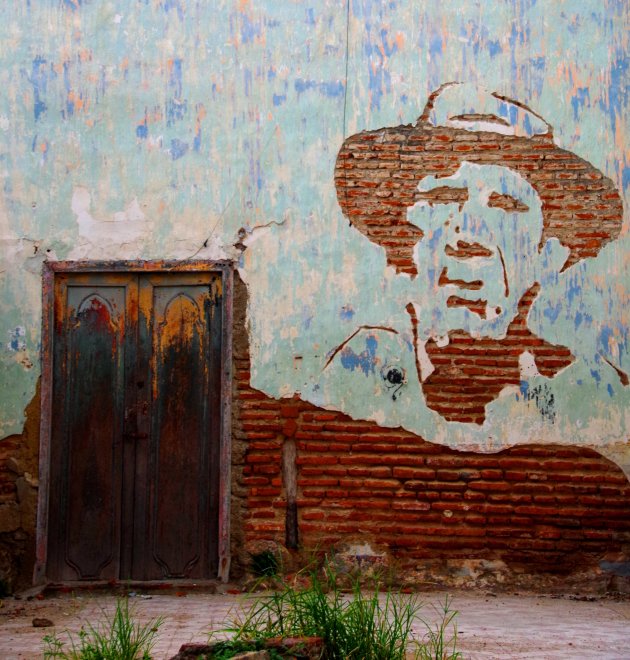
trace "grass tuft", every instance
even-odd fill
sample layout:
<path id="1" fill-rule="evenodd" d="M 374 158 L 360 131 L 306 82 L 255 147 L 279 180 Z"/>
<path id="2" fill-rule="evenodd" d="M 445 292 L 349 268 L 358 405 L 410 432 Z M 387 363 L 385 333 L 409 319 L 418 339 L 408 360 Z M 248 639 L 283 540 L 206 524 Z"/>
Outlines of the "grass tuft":
<path id="1" fill-rule="evenodd" d="M 162 616 L 154 619 L 143 625 L 135 622 L 127 598 L 118 598 L 113 616 L 107 617 L 96 627 L 89 624 L 78 632 L 78 641 L 70 635 L 70 648 L 66 650 L 66 645 L 56 634 L 44 636 L 44 658 L 59 660 L 151 660 L 150 651 L 155 644 L 158 629 L 163 622 Z"/>
<path id="2" fill-rule="evenodd" d="M 458 612 L 451 611 L 448 598 L 440 611 L 441 619 L 434 628 L 419 617 L 422 604 L 418 597 L 382 589 L 377 579 L 368 591 L 362 591 L 360 577 L 354 577 L 351 594 L 344 594 L 338 575 L 331 562 L 327 560 L 321 573 L 312 570 L 307 573 L 306 586 L 303 577 L 292 583 L 283 583 L 279 590 L 255 598 L 248 610 L 223 631 L 232 634 L 230 642 L 240 648 L 242 644 L 250 644 L 252 649 L 259 648 L 264 641 L 273 638 L 306 637 L 321 637 L 324 642 L 323 659 L 328 660 L 404 660 L 410 652 L 420 660 L 459 660 L 462 656 L 456 650 L 457 634 L 447 635 Z M 422 641 L 414 640 L 412 627 L 417 621 L 425 625 L 427 632 Z"/>

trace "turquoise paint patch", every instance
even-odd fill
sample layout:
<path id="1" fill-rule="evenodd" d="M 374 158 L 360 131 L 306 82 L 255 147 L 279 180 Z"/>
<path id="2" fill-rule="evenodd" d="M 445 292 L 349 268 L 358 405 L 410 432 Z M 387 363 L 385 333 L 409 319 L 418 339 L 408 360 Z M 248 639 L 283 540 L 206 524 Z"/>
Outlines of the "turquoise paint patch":
<path id="1" fill-rule="evenodd" d="M 131 246 L 140 258 L 184 258 L 196 253 L 210 235 L 217 243 L 217 256 L 229 256 L 239 228 L 284 221 L 284 229 L 270 228 L 276 240 L 250 244 L 241 262 L 249 281 L 252 344 L 260 342 L 252 366 L 265 391 L 278 396 L 294 391 L 317 391 L 325 405 L 340 394 L 341 387 L 316 383 L 326 352 L 344 341 L 354 326 L 386 324 L 409 332 L 404 306 L 410 283 L 390 276 L 381 253 L 340 220 L 332 178 L 337 148 L 348 133 L 415 122 L 428 93 L 448 80 L 476 81 L 528 105 L 548 119 L 560 144 L 575 151 L 624 186 L 630 185 L 630 174 L 615 138 L 629 105 L 624 83 L 627 77 L 628 3 L 583 0 L 569 16 L 564 3 L 401 3 L 352 2 L 346 63 L 346 15 L 335 2 L 273 3 L 267 0 L 244 8 L 236 1 L 207 6 L 180 1 L 100 3 L 66 0 L 62 3 L 4 3 L 0 32 L 7 47 L 0 77 L 5 92 L 0 99 L 0 145 L 6 225 L 0 235 L 36 239 L 61 258 L 72 254 L 83 243 L 71 205 L 75 188 L 84 187 L 91 195 L 90 215 L 106 226 L 135 199 L 154 229 Z M 577 421 L 603 428 L 597 443 L 615 435 L 606 425 L 628 405 L 627 391 L 609 365 L 597 365 L 602 380 L 599 389 L 584 364 L 593 366 L 595 349 L 621 368 L 629 361 L 624 311 L 627 241 L 566 272 L 540 280 L 544 289 L 529 316 L 539 335 L 571 348 L 582 362 L 553 380 L 563 436 L 581 442 L 586 437 Z M 394 421 L 445 444 L 472 443 L 488 448 L 494 435 L 504 443 L 519 432 L 521 415 L 536 429 L 536 412 L 497 400 L 487 428 L 478 432 L 439 423 L 407 389 L 408 412 L 384 407 L 384 425 Z M 13 263 L 3 264 L 2 334 L 7 345 L 11 328 L 24 323 L 29 346 L 37 346 L 39 335 L 40 267 L 23 250 Z M 3 432 L 19 432 L 23 408 L 34 392 L 38 366 L 29 371 L 14 362 L 15 351 L 2 351 L 3 378 L 13 386 L 0 405 Z M 345 404 L 357 417 L 374 414 L 375 404 L 366 396 Z M 295 355 L 304 355 L 302 376 L 291 376 Z M 304 300 L 318 305 L 305 330 Z M 410 356 L 411 338 L 400 336 L 399 353 Z M 590 99 L 572 101 L 575 88 L 588 87 Z M 355 315 L 344 319 L 339 310 L 350 304 Z M 347 94 L 345 133 L 342 100 Z M 285 342 L 272 352 L 269 341 Z M 561 304 L 560 314 L 543 314 Z M 375 385 L 356 368 L 355 376 Z M 553 437 L 543 428 L 538 437 Z M 199 118 L 200 103 L 208 112 Z"/>

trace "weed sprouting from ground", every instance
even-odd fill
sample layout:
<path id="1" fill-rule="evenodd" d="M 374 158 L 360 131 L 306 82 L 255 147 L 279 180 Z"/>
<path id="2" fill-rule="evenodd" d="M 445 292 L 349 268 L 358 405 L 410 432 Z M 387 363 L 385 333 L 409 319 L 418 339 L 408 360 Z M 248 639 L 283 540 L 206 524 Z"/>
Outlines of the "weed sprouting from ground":
<path id="1" fill-rule="evenodd" d="M 360 580 L 356 577 L 350 594 L 345 594 L 340 587 L 337 574 L 331 563 L 326 561 L 322 574 L 311 570 L 307 575 L 307 587 L 285 582 L 279 590 L 255 598 L 245 614 L 236 619 L 225 631 L 234 635 L 230 643 L 259 645 L 267 639 L 297 637 L 319 637 L 323 639 L 323 658 L 330 660 L 403 660 L 410 651 L 421 660 L 457 660 L 462 657 L 456 650 L 456 632 L 449 636 L 449 628 L 454 626 L 456 612 L 451 610 L 447 599 L 441 611 L 441 619 L 433 628 L 419 616 L 422 604 L 417 595 L 406 596 L 388 589 L 383 590 L 376 579 L 368 592 L 362 590 Z M 412 625 L 417 622 L 423 623 L 428 631 L 422 641 L 414 640 Z"/>
<path id="2" fill-rule="evenodd" d="M 78 640 L 70 636 L 70 648 L 66 650 L 66 644 L 56 635 L 48 635 L 44 637 L 44 658 L 63 660 L 150 660 L 150 652 L 156 641 L 156 634 L 163 621 L 161 616 L 143 625 L 135 622 L 126 597 L 117 600 L 115 612 L 111 617 L 107 617 L 96 627 L 89 624 L 78 632 Z"/>
<path id="3" fill-rule="evenodd" d="M 458 612 L 452 609 L 447 595 L 441 608 L 433 608 L 439 616 L 438 621 L 433 626 L 423 618 L 419 619 L 425 626 L 427 631 L 421 643 L 417 644 L 415 656 L 417 660 L 463 660 L 463 655 L 456 650 L 457 642 L 457 629 L 455 621 Z"/>

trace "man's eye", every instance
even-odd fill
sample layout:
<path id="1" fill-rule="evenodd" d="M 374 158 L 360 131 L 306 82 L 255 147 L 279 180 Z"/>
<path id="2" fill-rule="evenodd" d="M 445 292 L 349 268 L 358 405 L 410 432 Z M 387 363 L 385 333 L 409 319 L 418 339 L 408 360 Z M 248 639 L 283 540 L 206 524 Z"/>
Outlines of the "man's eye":
<path id="1" fill-rule="evenodd" d="M 530 207 L 520 200 L 508 194 L 502 194 L 494 192 L 490 195 L 487 206 L 491 208 L 498 208 L 510 212 L 527 212 Z"/>
<path id="2" fill-rule="evenodd" d="M 426 191 L 416 191 L 415 202 L 422 201 L 428 202 L 430 205 L 439 204 L 447 204 L 456 203 L 461 207 L 468 199 L 468 188 L 458 188 L 447 186 L 442 186 Z"/>

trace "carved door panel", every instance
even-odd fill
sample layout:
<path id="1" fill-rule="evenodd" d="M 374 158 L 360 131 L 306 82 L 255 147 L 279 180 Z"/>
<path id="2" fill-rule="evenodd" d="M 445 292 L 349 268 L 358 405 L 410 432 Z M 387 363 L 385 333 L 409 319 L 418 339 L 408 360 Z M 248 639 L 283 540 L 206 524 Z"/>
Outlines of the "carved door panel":
<path id="1" fill-rule="evenodd" d="M 216 576 L 217 553 L 222 303 L 221 274 L 212 272 L 194 273 L 110 273 L 64 274 L 56 276 L 53 348 L 53 399 L 49 509 L 48 577 L 55 581 L 130 579 L 207 578 Z"/>

